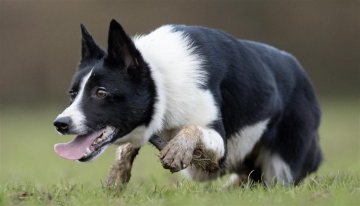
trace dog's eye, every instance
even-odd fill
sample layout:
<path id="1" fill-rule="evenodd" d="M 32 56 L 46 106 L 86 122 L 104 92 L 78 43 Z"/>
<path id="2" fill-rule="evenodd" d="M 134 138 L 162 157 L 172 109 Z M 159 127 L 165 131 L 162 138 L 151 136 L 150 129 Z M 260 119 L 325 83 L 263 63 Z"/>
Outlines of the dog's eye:
<path id="1" fill-rule="evenodd" d="M 77 94 L 77 92 L 71 92 L 69 93 L 70 97 L 70 99 L 72 102 L 75 98 Z"/>
<path id="2" fill-rule="evenodd" d="M 107 91 L 103 89 L 99 89 L 96 91 L 96 95 L 100 98 L 103 98 L 107 96 Z"/>

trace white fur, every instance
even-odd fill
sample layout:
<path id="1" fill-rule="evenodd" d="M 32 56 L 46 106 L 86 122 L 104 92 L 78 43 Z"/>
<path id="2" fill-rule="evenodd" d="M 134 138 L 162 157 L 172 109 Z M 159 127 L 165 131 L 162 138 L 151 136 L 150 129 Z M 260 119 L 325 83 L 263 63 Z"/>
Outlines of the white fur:
<path id="1" fill-rule="evenodd" d="M 204 128 L 197 126 L 197 127 L 202 133 L 200 139 L 200 141 L 204 144 L 205 148 L 211 150 L 215 152 L 218 158 L 218 159 L 222 158 L 225 152 L 224 142 L 220 134 L 212 129 Z"/>
<path id="2" fill-rule="evenodd" d="M 190 124 L 196 125 L 202 127 L 207 127 L 209 123 L 213 121 L 218 119 L 218 113 L 220 112 L 215 105 L 215 101 L 212 94 L 209 90 L 199 90 L 199 89 L 194 92 L 193 97 L 196 100 L 193 102 L 187 102 L 190 108 L 186 108 L 191 110 L 192 111 L 188 111 L 187 114 L 190 118 L 184 120 Z M 173 109 L 175 108 L 170 108 Z"/>
<path id="3" fill-rule="evenodd" d="M 265 149 L 261 149 L 261 151 L 255 163 L 258 166 L 260 166 L 263 172 L 263 180 L 268 184 L 273 184 L 278 182 L 286 185 L 294 180 L 293 179 L 293 178 L 291 170 L 289 166 L 279 155 L 275 153 L 271 153 L 269 150 Z"/>
<path id="4" fill-rule="evenodd" d="M 168 25 L 160 28 L 145 36 L 134 38 L 135 44 L 140 51 L 145 60 L 150 65 L 152 76 L 155 82 L 158 91 L 162 91 L 158 96 L 158 102 L 166 102 L 157 109 L 164 111 L 163 121 L 165 129 L 169 129 L 183 125 L 188 124 L 188 119 L 195 110 L 194 102 L 202 99 L 197 95 L 207 96 L 206 92 L 201 91 L 198 87 L 206 82 L 206 74 L 201 68 L 203 61 L 201 57 L 194 52 L 195 48 L 191 46 L 190 40 L 180 32 L 172 32 L 173 28 Z"/>
<path id="5" fill-rule="evenodd" d="M 81 105 L 82 101 L 81 100 L 84 92 L 85 86 L 92 73 L 92 69 L 88 74 L 83 77 L 80 83 L 79 90 L 79 91 L 72 104 L 61 113 L 57 118 L 64 117 L 70 117 L 72 122 L 73 129 L 77 134 L 82 135 L 80 134 L 85 134 L 87 130 L 86 129 L 85 122 L 86 124 L 86 119 L 81 109 Z"/>
<path id="6" fill-rule="evenodd" d="M 146 133 L 148 129 L 144 126 L 140 126 L 136 128 L 128 134 L 116 140 L 115 144 L 121 144 L 129 142 L 133 145 L 134 148 L 137 148 L 142 146 L 147 143 L 148 139 L 144 138 Z"/>
<path id="7" fill-rule="evenodd" d="M 190 124 L 206 128 L 206 126 L 218 118 L 218 111 L 213 97 L 210 91 L 198 88 L 205 84 L 207 79 L 205 71 L 201 68 L 204 61 L 200 54 L 195 53 L 195 49 L 191 44 L 190 39 L 180 32 L 173 32 L 172 26 L 168 25 L 160 28 L 145 36 L 138 36 L 134 38 L 135 45 L 142 55 L 144 59 L 148 64 L 151 70 L 151 75 L 156 85 L 157 99 L 154 114 L 148 127 L 142 127 L 137 128 L 124 138 L 119 138 L 118 143 L 131 142 L 135 148 L 147 143 L 152 134 L 168 130 L 178 129 Z"/>
<path id="8" fill-rule="evenodd" d="M 266 128 L 269 121 L 269 119 L 266 119 L 253 125 L 244 127 L 240 132 L 229 139 L 227 141 L 227 145 L 228 153 L 226 162 L 227 166 L 231 171 L 235 171 L 239 164 L 252 150 L 254 146 L 259 140 L 263 134 Z"/>
<path id="9" fill-rule="evenodd" d="M 232 173 L 226 183 L 222 186 L 222 189 L 231 188 L 229 187 L 235 186 L 239 186 L 241 182 L 241 179 L 239 175 L 235 173 L 233 173 L 233 175 Z"/>

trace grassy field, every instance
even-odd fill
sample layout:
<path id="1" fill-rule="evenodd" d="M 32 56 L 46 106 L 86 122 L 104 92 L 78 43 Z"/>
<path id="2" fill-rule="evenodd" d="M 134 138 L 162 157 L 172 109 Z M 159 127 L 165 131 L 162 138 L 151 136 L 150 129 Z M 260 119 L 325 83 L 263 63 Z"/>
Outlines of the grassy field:
<path id="1" fill-rule="evenodd" d="M 257 185 L 253 187 L 235 188 L 227 190 L 218 190 L 225 181 L 227 177 L 208 183 L 198 183 L 189 181 L 180 174 L 172 174 L 168 171 L 163 169 L 157 157 L 158 152 L 152 146 L 147 146 L 141 150 L 139 157 L 135 160 L 132 179 L 124 192 L 117 194 L 101 186 L 108 173 L 114 157 L 115 147 L 110 148 L 94 162 L 83 164 L 63 159 L 57 156 L 53 150 L 54 143 L 70 141 L 73 137 L 59 136 L 52 126 L 52 121 L 63 108 L 59 107 L 47 108 L 35 108 L 1 107 L 1 115 L 0 130 L 1 134 L 0 149 L 0 205 L 21 205 L 25 204 L 66 205 L 208 205 L 326 205 L 360 205 L 360 100 L 321 100 L 323 111 L 323 121 L 320 131 L 321 139 L 325 160 L 318 172 L 307 178 L 301 185 L 284 188 L 280 186 L 268 188 Z"/>

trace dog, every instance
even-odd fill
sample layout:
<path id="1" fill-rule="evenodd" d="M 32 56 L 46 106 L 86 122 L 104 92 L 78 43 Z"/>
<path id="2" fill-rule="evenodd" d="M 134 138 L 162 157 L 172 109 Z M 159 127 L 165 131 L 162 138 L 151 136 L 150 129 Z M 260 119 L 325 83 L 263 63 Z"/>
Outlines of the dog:
<path id="1" fill-rule="evenodd" d="M 129 182 L 130 175 L 119 171 L 125 168 L 129 170 L 140 148 L 147 143 L 152 135 L 157 134 L 169 142 L 160 153 L 160 159 L 164 168 L 176 172 L 182 170 L 194 181 L 207 181 L 219 177 L 191 165 L 191 161 L 195 148 L 201 144 L 204 150 L 210 151 L 224 172 L 219 175 L 227 173 L 231 174 L 228 184 L 233 185 L 243 183 L 245 177 L 268 184 L 276 183 L 297 184 L 310 173 L 317 170 L 322 160 L 322 153 L 319 144 L 318 128 L 320 124 L 321 112 L 313 87 L 307 75 L 295 57 L 288 53 L 262 43 L 237 39 L 223 31 L 197 26 L 173 25 L 165 25 L 148 34 L 130 38 L 116 19 L 110 22 L 107 51 L 103 50 L 94 40 L 85 27 L 81 24 L 82 36 L 81 59 L 69 91 L 70 105 L 54 121 L 55 129 L 62 135 L 77 135 L 74 140 L 68 143 L 56 144 L 54 148 L 57 154 L 63 158 L 85 162 L 93 160 L 106 150 L 112 144 L 120 144 L 109 179 L 114 184 Z"/>

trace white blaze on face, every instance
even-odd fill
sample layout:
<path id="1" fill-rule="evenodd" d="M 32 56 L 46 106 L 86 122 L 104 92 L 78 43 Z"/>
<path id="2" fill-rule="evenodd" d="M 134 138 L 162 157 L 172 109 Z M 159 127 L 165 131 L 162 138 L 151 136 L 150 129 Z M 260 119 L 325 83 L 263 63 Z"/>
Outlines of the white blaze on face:
<path id="1" fill-rule="evenodd" d="M 82 100 L 84 92 L 85 86 L 92 72 L 92 69 L 87 75 L 83 77 L 80 83 L 79 90 L 77 95 L 75 99 L 71 105 L 60 114 L 57 118 L 64 117 L 70 117 L 71 119 L 71 127 L 74 132 L 78 134 L 85 134 L 86 132 L 86 125 L 85 127 L 86 120 L 82 110 L 81 107 Z"/>

